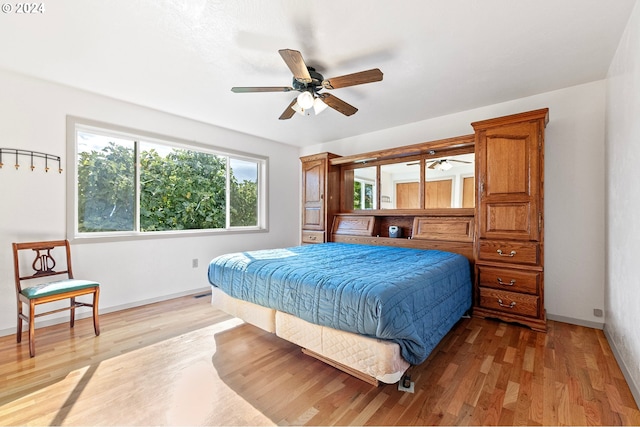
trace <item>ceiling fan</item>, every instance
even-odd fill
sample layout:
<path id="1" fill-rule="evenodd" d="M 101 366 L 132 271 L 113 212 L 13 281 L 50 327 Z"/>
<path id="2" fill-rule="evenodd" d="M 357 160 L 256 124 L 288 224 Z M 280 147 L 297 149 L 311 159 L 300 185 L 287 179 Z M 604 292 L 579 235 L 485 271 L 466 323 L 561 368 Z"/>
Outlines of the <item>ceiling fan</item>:
<path id="1" fill-rule="evenodd" d="M 328 93 L 319 93 L 323 89 L 330 90 L 379 81 L 383 80 L 383 73 L 377 68 L 351 74 L 326 79 L 312 67 L 306 65 L 300 51 L 288 49 L 280 49 L 279 53 L 293 74 L 292 86 L 268 87 L 232 87 L 232 92 L 237 93 L 262 92 L 282 92 L 297 91 L 301 93 L 292 101 L 278 119 L 283 120 L 289 119 L 297 112 L 304 115 L 306 110 L 313 108 L 317 115 L 328 106 L 347 116 L 351 116 L 357 112 L 357 108 Z"/>
<path id="2" fill-rule="evenodd" d="M 430 169 L 443 170 L 447 170 L 451 169 L 454 165 L 451 163 L 453 162 L 469 164 L 473 162 L 453 159 L 445 159 L 447 158 L 443 159 L 436 160 L 430 163 L 430 164 L 426 167 Z"/>

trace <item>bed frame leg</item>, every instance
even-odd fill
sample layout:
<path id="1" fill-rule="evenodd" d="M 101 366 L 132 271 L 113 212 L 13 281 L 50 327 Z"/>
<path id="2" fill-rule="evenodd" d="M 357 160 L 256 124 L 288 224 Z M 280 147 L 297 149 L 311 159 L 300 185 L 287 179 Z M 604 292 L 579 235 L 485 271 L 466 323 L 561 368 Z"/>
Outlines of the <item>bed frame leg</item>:
<path id="1" fill-rule="evenodd" d="M 410 375 L 406 374 L 405 374 L 399 382 L 398 385 L 398 390 L 401 391 L 410 393 L 414 393 L 415 385 L 415 384 L 411 379 Z"/>
<path id="2" fill-rule="evenodd" d="M 411 380 L 411 376 L 409 370 L 407 370 L 400 380 L 398 384 L 398 390 L 410 393 L 414 393 L 415 385 L 415 383 Z"/>

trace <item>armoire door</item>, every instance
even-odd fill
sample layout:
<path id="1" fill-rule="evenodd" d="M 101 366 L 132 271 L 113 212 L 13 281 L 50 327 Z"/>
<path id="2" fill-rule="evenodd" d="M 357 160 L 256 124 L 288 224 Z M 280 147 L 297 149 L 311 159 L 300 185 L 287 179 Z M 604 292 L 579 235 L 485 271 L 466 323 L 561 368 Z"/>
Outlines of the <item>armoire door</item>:
<path id="1" fill-rule="evenodd" d="M 302 163 L 303 208 L 302 229 L 319 230 L 324 230 L 325 226 L 324 221 L 325 215 L 324 202 L 325 180 L 325 172 L 327 167 L 325 158 Z"/>
<path id="2" fill-rule="evenodd" d="M 539 222 L 540 213 L 538 205 L 540 186 L 542 129 L 538 121 L 529 121 L 481 130 L 478 135 L 476 153 L 478 173 L 479 212 L 479 238 L 494 239 L 539 240 L 540 227 Z"/>

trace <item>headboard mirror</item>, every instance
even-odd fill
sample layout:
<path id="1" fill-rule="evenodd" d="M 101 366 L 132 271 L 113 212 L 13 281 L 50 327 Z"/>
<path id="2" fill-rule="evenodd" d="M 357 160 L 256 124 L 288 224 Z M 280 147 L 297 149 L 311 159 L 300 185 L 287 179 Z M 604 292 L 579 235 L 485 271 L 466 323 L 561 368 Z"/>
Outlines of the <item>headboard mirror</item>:
<path id="1" fill-rule="evenodd" d="M 338 159 L 336 163 L 340 163 L 342 176 L 341 211 L 346 212 L 385 210 L 414 210 L 475 208 L 475 159 L 473 138 L 466 136 L 412 146 L 408 146 L 391 153 L 378 152 Z"/>
<path id="2" fill-rule="evenodd" d="M 365 166 L 345 171 L 345 177 L 349 176 L 351 184 L 351 191 L 349 192 L 352 196 L 350 202 L 353 210 L 365 210 L 378 209 L 378 190 L 377 167 L 370 167 Z"/>

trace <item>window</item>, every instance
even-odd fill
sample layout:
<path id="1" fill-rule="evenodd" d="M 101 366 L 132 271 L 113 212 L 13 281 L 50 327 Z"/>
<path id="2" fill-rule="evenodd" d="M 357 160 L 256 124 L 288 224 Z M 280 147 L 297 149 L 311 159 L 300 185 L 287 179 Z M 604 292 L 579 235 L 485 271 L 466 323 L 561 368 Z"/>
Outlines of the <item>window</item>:
<path id="1" fill-rule="evenodd" d="M 355 180 L 354 183 L 354 209 L 374 209 L 374 203 L 375 198 L 374 191 L 374 184 L 372 183 L 361 180 Z"/>
<path id="2" fill-rule="evenodd" d="M 377 167 L 366 167 L 364 168 L 358 168 L 354 170 L 351 170 L 350 176 L 353 183 L 353 209 L 359 210 L 360 209 L 376 209 L 376 202 L 377 198 L 376 191 L 376 185 Z"/>
<path id="3" fill-rule="evenodd" d="M 257 230 L 265 228 L 264 202 L 265 198 L 264 183 L 266 160 L 258 157 L 220 152 L 212 148 L 146 136 L 142 132 L 126 131 L 105 126 L 101 128 L 73 121 L 73 140 L 75 165 L 73 186 L 76 236 L 82 237 L 147 234 L 157 232 L 175 232 L 189 230 Z"/>

